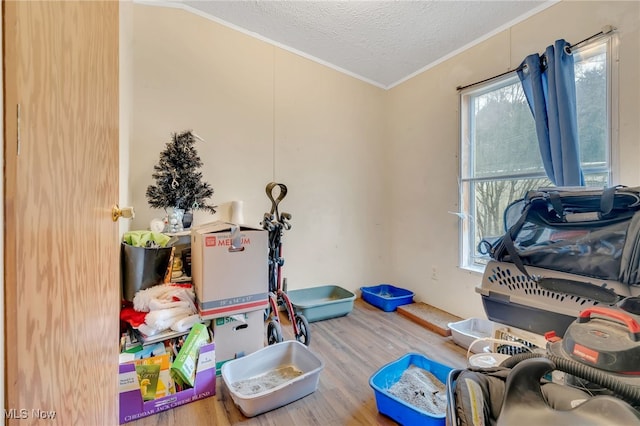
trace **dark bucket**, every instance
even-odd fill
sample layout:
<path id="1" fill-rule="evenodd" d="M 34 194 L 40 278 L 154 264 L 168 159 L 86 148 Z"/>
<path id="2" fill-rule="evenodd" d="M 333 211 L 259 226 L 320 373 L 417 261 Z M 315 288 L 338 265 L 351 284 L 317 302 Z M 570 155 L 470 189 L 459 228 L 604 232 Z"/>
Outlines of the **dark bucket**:
<path id="1" fill-rule="evenodd" d="M 137 291 L 142 290 L 163 283 L 169 264 L 171 256 L 172 247 L 156 248 L 135 247 L 123 242 L 121 245 L 121 266 L 122 296 L 124 300 L 132 301 Z"/>

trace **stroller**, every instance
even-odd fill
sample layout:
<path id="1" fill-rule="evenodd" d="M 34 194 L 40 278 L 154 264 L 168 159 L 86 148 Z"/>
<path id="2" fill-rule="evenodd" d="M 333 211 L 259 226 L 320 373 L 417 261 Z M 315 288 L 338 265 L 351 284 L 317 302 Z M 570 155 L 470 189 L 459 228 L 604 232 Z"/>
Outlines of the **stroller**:
<path id="1" fill-rule="evenodd" d="M 269 305 L 265 319 L 267 323 L 267 337 L 268 345 L 283 342 L 283 338 L 279 313 L 279 306 L 284 306 L 291 321 L 296 340 L 308 346 L 310 342 L 310 333 L 308 320 L 301 314 L 295 313 L 293 306 L 286 292 L 286 279 L 282 278 L 282 268 L 284 261 L 282 254 L 282 240 L 283 231 L 291 228 L 290 220 L 292 216 L 288 213 L 279 213 L 278 206 L 288 193 L 286 185 L 279 183 L 271 182 L 266 187 L 266 193 L 272 204 L 270 212 L 265 213 L 262 223 L 263 229 L 269 232 Z"/>

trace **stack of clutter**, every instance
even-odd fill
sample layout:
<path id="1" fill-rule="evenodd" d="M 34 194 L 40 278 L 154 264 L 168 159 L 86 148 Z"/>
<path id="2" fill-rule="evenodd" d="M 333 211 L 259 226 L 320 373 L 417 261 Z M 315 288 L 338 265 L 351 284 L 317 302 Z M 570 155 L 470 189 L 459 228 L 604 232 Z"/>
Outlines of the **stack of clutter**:
<path id="1" fill-rule="evenodd" d="M 134 297 L 133 306 L 126 307 L 121 310 L 121 319 L 127 322 L 142 341 L 146 343 L 151 340 L 158 341 L 159 337 L 169 337 L 176 333 L 188 332 L 195 323 L 202 322 L 195 305 L 195 295 L 190 285 L 162 284 L 138 291 Z"/>
<path id="2" fill-rule="evenodd" d="M 159 233 L 141 231 L 124 234 L 122 255 L 123 279 L 123 300 L 120 314 L 122 336 L 119 372 L 120 394 L 119 400 L 121 424 L 166 410 L 170 403 L 173 407 L 214 395 L 216 379 L 215 370 L 215 349 L 208 323 L 198 315 L 194 290 L 189 277 L 184 277 L 182 260 L 177 253 L 175 238 Z M 154 241 L 157 245 L 146 244 L 145 240 Z M 180 283 L 174 281 L 181 278 Z"/>
<path id="3" fill-rule="evenodd" d="M 191 285 L 161 284 L 137 292 L 132 303 L 122 308 L 120 316 L 122 321 L 128 324 L 128 331 L 124 336 L 122 344 L 121 363 L 132 362 L 146 364 L 161 364 L 168 375 L 174 363 L 178 358 L 179 353 L 193 328 L 197 325 L 198 334 L 202 335 L 207 339 L 201 341 L 201 345 L 210 341 L 207 326 L 198 314 L 195 304 L 195 295 Z M 187 387 L 193 387 L 193 380 L 180 380 L 180 384 L 174 383 L 176 378 L 172 371 L 171 377 L 166 377 L 166 385 L 162 386 L 163 392 L 158 391 L 156 396 L 144 394 L 146 401 L 178 392 Z M 143 379 L 139 376 L 141 390 L 145 389 L 143 385 Z"/>
<path id="4" fill-rule="evenodd" d="M 253 353 L 265 347 L 264 311 L 268 308 L 268 235 L 265 230 L 218 221 L 191 228 L 189 246 L 183 247 L 181 256 L 173 250 L 165 261 L 165 278 L 155 277 L 151 286 L 139 287 L 132 297 L 124 297 L 121 319 L 123 327 L 120 373 L 120 424 L 166 410 L 165 400 L 177 398 L 172 407 L 214 395 L 216 375 L 220 375 L 222 365 L 228 361 Z M 183 276 L 180 271 L 187 272 L 185 266 L 190 266 L 190 274 Z"/>
<path id="5" fill-rule="evenodd" d="M 119 397 L 120 424 L 151 415 L 167 409 L 171 403 L 173 407 L 215 395 L 216 378 L 215 371 L 215 347 L 211 340 L 210 331 L 196 312 L 193 297 L 193 290 L 169 284 L 162 284 L 137 292 L 133 306 L 123 308 L 121 318 L 130 324 L 128 331 L 122 336 L 119 372 L 120 393 Z"/>

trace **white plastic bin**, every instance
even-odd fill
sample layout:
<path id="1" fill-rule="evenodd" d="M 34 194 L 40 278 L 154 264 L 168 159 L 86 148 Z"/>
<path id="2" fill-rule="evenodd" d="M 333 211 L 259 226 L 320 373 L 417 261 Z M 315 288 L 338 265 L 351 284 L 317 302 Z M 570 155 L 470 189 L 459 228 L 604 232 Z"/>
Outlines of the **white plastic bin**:
<path id="1" fill-rule="evenodd" d="M 222 366 L 221 375 L 231 395 L 234 402 L 245 416 L 252 417 L 288 404 L 312 393 L 317 389 L 320 373 L 324 366 L 323 362 L 303 344 L 296 340 L 282 342 L 266 347 L 246 356 L 227 362 Z M 236 390 L 234 384 L 255 380 L 259 384 L 260 378 L 272 372 L 291 366 L 301 374 L 274 387 L 257 392 L 244 392 L 240 390 Z"/>
<path id="2" fill-rule="evenodd" d="M 483 338 L 493 338 L 496 324 L 489 320 L 477 318 L 469 318 L 469 319 L 447 324 L 451 331 L 452 337 L 455 343 L 464 348 L 469 350 L 474 353 L 479 353 L 484 352 L 484 348 L 488 345 L 486 342 L 480 341 L 476 343 L 470 349 L 470 347 L 475 340 Z"/>

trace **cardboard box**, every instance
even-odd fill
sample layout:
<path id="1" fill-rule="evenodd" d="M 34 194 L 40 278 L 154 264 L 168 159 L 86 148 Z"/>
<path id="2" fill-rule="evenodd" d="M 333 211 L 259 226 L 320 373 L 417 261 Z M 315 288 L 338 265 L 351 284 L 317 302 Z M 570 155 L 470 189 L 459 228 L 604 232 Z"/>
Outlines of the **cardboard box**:
<path id="1" fill-rule="evenodd" d="M 194 401 L 215 395 L 216 391 L 215 350 L 215 343 L 210 343 L 200 347 L 195 383 L 194 387 L 165 397 L 145 402 L 143 399 L 137 377 L 134 363 L 120 364 L 119 369 L 119 423 L 123 424 L 186 404 Z"/>
<path id="2" fill-rule="evenodd" d="M 160 365 L 160 369 L 158 379 L 156 386 L 155 400 L 175 393 L 175 388 L 173 380 L 170 375 L 170 370 L 171 362 L 169 353 L 155 356 L 148 358 L 135 360 L 133 364 L 137 366 L 142 365 L 150 365 L 155 364 Z"/>
<path id="3" fill-rule="evenodd" d="M 264 321 L 264 311 L 260 310 L 236 315 L 233 317 L 223 317 L 212 320 L 212 328 L 216 345 L 216 374 L 221 375 L 221 366 L 228 361 L 248 355 L 264 347 L 266 332 Z"/>
<path id="4" fill-rule="evenodd" d="M 180 383 L 193 387 L 195 383 L 195 376 L 200 348 L 209 341 L 209 332 L 205 324 L 195 323 L 188 335 L 186 340 L 179 352 L 170 368 L 171 376 Z"/>
<path id="5" fill-rule="evenodd" d="M 256 310 L 268 308 L 268 232 L 264 230 L 218 221 L 192 228 L 191 236 L 192 277 L 200 316 L 204 319 L 213 319 Z"/>

